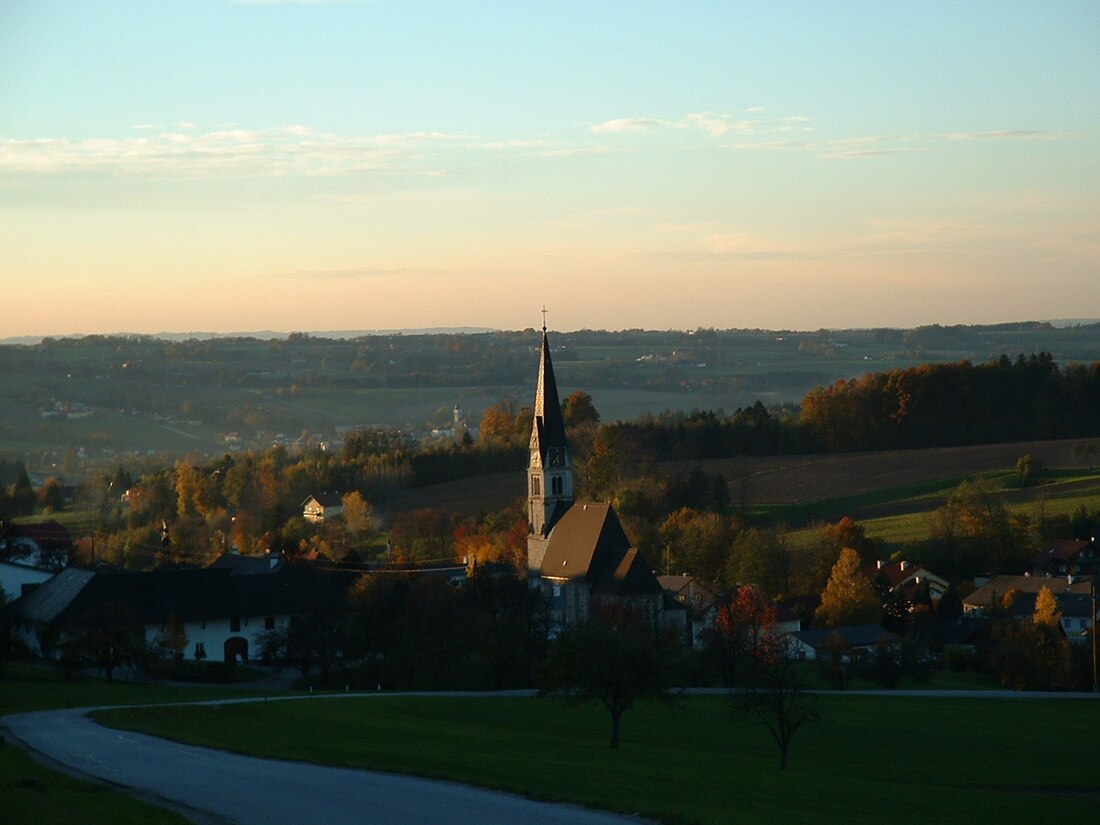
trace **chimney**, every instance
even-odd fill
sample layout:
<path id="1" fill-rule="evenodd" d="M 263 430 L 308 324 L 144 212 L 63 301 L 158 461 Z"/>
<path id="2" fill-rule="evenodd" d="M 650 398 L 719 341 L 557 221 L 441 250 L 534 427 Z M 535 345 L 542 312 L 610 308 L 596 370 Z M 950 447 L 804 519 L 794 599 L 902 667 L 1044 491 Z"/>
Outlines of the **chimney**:
<path id="1" fill-rule="evenodd" d="M 903 571 L 907 570 L 909 566 L 909 562 L 906 560 L 901 560 L 900 565 L 900 569 Z"/>
<path id="2" fill-rule="evenodd" d="M 880 559 L 876 561 L 876 570 L 881 570 L 885 565 L 885 561 L 881 559 Z"/>

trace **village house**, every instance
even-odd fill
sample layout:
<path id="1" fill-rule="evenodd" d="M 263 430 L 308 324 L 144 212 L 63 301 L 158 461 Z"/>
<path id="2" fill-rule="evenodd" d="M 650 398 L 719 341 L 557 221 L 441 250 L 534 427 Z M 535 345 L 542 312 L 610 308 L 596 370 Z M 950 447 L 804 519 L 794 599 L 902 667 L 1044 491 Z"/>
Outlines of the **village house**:
<path id="1" fill-rule="evenodd" d="M 883 587 L 891 596 L 899 596 L 908 606 L 910 611 L 917 600 L 918 592 L 925 590 L 932 601 L 939 601 L 949 586 L 948 581 L 923 567 L 905 560 L 893 561 L 878 560 L 863 567 L 863 574 L 879 587 Z"/>
<path id="2" fill-rule="evenodd" d="M 47 657 L 57 655 L 62 641 L 108 608 L 142 627 L 146 643 L 154 647 L 177 623 L 186 636 L 182 654 L 183 659 L 246 663 L 261 657 L 265 634 L 286 629 L 292 621 L 329 600 L 340 597 L 339 577 L 306 567 L 287 564 L 271 557 L 237 557 L 240 563 L 219 563 L 203 569 L 166 569 L 144 572 L 65 570 L 5 608 L 13 639 L 22 642 L 32 654 Z"/>
<path id="3" fill-rule="evenodd" d="M 1031 560 L 1032 573 L 1038 576 L 1092 575 L 1100 571 L 1100 558 L 1094 538 L 1085 540 L 1079 539 L 1058 539 L 1053 541 L 1047 549 L 1035 555 Z"/>
<path id="4" fill-rule="evenodd" d="M 1002 575 L 994 578 L 963 599 L 963 608 L 966 615 L 986 616 L 990 614 L 994 606 L 1006 608 L 1013 617 L 1020 620 L 1029 619 L 1034 615 L 1037 596 L 1044 587 L 1050 590 L 1055 598 L 1060 625 L 1067 638 L 1079 642 L 1089 640 L 1092 623 L 1092 581 L 1079 579 L 1073 576 L 1024 576 Z"/>
<path id="5" fill-rule="evenodd" d="M 337 492 L 323 492 L 308 496 L 302 503 L 303 518 L 314 523 L 324 523 L 343 515 L 343 496 Z"/>
<path id="6" fill-rule="evenodd" d="M 878 625 L 856 625 L 798 631 L 791 634 L 793 652 L 800 658 L 811 660 L 819 658 L 833 644 L 843 645 L 847 655 L 851 657 L 863 656 L 880 644 L 900 644 L 904 641 L 902 637 L 888 631 Z"/>

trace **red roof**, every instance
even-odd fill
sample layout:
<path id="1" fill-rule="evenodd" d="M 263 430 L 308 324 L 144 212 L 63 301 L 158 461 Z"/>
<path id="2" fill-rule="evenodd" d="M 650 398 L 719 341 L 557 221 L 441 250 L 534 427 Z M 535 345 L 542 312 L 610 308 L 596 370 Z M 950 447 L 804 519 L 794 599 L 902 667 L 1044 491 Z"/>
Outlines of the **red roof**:
<path id="1" fill-rule="evenodd" d="M 1032 565 L 1041 565 L 1053 560 L 1072 562 L 1084 550 L 1090 546 L 1091 541 L 1074 539 L 1057 539 L 1052 544 L 1050 548 L 1037 554 L 1032 559 Z"/>

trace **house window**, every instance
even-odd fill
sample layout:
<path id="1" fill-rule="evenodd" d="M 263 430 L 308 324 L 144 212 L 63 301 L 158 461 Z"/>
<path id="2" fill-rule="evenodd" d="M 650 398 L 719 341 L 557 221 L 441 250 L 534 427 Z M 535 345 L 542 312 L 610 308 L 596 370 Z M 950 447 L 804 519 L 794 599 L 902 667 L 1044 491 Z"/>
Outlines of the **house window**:
<path id="1" fill-rule="evenodd" d="M 275 621 L 274 617 L 265 617 L 264 624 L 265 630 L 275 630 Z"/>
<path id="2" fill-rule="evenodd" d="M 205 659 L 206 657 L 205 647 L 203 642 L 198 642 L 195 644 L 194 657 L 197 660 Z"/>
<path id="3" fill-rule="evenodd" d="M 538 475 L 531 477 L 531 490 L 533 496 L 540 496 L 540 483 Z"/>
<path id="4" fill-rule="evenodd" d="M 240 617 L 236 616 L 232 616 L 230 620 L 230 632 L 239 632 L 241 627 Z"/>

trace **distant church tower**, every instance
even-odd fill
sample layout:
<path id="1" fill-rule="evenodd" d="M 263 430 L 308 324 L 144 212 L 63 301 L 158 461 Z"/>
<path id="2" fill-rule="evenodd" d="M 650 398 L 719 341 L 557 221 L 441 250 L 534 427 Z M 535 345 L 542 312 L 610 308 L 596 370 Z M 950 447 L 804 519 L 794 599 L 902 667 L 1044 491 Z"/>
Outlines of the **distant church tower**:
<path id="1" fill-rule="evenodd" d="M 536 391 L 528 473 L 528 511 L 530 530 L 528 540 L 528 569 L 530 577 L 538 575 L 547 546 L 551 529 L 574 502 L 574 484 L 571 452 L 567 443 L 559 398 L 551 358 L 546 327 L 544 321 L 538 381 Z"/>

